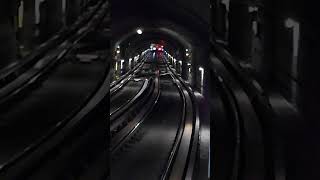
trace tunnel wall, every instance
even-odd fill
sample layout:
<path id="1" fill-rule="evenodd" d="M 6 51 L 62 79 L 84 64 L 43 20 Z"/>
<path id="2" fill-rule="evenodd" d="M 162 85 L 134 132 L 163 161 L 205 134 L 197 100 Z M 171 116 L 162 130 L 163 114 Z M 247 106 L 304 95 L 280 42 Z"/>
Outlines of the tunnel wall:
<path id="1" fill-rule="evenodd" d="M 1 59 L 0 64 L 0 68 L 4 67 L 8 65 L 14 60 L 16 59 L 17 48 L 16 43 L 16 36 L 15 32 L 16 32 L 14 24 L 14 19 L 17 5 L 15 1 L 7 0 L 2 0 L 0 3 L 0 55 Z"/>
<path id="2" fill-rule="evenodd" d="M 285 178 L 291 180 L 306 179 L 320 179 L 319 166 L 320 157 L 317 152 L 320 152 L 320 146 L 318 141 L 320 124 L 319 118 L 320 96 L 320 76 L 318 56 L 320 47 L 319 22 L 317 18 L 319 15 L 319 11 L 315 1 L 266 0 L 253 4 L 262 8 L 260 17 L 262 22 L 261 27 L 261 44 L 262 56 L 256 56 L 251 51 L 253 65 L 252 66 L 253 70 L 265 89 L 270 92 L 280 92 L 293 107 L 302 115 L 298 118 L 287 115 L 290 113 L 282 109 L 277 109 L 290 118 L 286 119 L 279 119 L 269 122 L 275 129 L 269 132 L 280 139 L 284 139 L 281 145 L 285 147 L 283 155 L 286 162 L 285 173 Z M 213 30 L 217 31 L 214 35 L 218 38 L 223 39 L 223 33 L 234 33 L 229 36 L 237 36 L 236 31 L 222 32 L 222 24 L 224 20 L 216 20 L 216 18 L 221 18 L 224 10 L 213 12 Z M 292 56 L 294 50 L 293 43 L 294 39 L 293 32 L 293 28 L 289 27 L 291 23 L 285 24 L 289 18 L 300 24 L 300 33 L 298 53 L 297 57 Z M 247 39 L 251 39 L 250 35 L 244 35 L 247 37 L 239 37 L 237 41 L 243 40 L 238 46 L 244 45 L 240 52 L 232 51 L 233 42 L 228 42 L 227 46 L 236 57 L 241 58 L 245 58 L 249 50 Z M 239 16 L 236 18 L 245 18 L 235 23 L 234 27 L 238 28 L 241 33 L 248 27 L 242 27 L 243 24 L 239 23 L 248 20 L 246 16 Z M 216 22 L 220 24 L 215 27 Z M 241 8 L 236 10 L 240 11 Z"/>

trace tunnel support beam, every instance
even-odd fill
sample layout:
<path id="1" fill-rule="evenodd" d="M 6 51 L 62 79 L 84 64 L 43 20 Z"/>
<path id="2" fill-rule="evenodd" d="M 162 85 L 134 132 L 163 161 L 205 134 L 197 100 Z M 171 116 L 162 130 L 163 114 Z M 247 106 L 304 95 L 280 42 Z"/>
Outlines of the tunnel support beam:
<path id="1" fill-rule="evenodd" d="M 251 18 L 250 14 L 248 10 L 248 3 L 243 2 L 235 0 L 230 2 L 229 23 L 229 46 L 232 53 L 239 58 L 243 60 L 246 60 L 250 58 L 251 54 L 252 29 Z"/>
<path id="2" fill-rule="evenodd" d="M 218 37 L 224 39 L 225 41 L 226 35 L 226 27 L 227 19 L 226 21 L 227 11 L 226 6 L 220 1 L 222 0 L 214 0 L 212 9 L 213 7 L 212 13 L 213 11 L 213 17 L 212 19 L 213 23 L 213 27 L 214 31 Z"/>
<path id="3" fill-rule="evenodd" d="M 66 21 L 68 25 L 69 25 L 75 22 L 80 14 L 81 12 L 81 2 L 83 1 L 75 0 L 68 0 L 67 3 L 66 8 L 67 6 L 66 17 Z"/>
<path id="4" fill-rule="evenodd" d="M 42 37 L 42 41 L 44 41 L 51 37 L 54 34 L 59 31 L 63 24 L 63 19 L 62 4 L 62 0 L 45 0 L 47 1 L 43 1 L 40 5 L 40 18 L 41 16 L 40 23 L 40 32 Z"/>
<path id="5" fill-rule="evenodd" d="M 22 30 L 22 43 L 26 51 L 29 51 L 33 48 L 34 44 L 34 40 L 33 42 L 34 37 L 35 19 L 35 0 L 25 0 L 24 3 L 24 18 Z"/>
<path id="6" fill-rule="evenodd" d="M 185 54 L 184 52 L 182 63 L 182 74 L 181 74 L 183 79 L 186 80 L 188 80 L 188 65 L 187 58 L 188 58 Z"/>
<path id="7" fill-rule="evenodd" d="M 16 37 L 14 22 L 14 16 L 15 18 L 16 10 L 17 6 L 16 1 L 6 0 L 2 0 L 0 3 L 0 55 L 1 59 L 0 64 L 0 69 L 6 66 L 16 59 L 17 48 Z"/>

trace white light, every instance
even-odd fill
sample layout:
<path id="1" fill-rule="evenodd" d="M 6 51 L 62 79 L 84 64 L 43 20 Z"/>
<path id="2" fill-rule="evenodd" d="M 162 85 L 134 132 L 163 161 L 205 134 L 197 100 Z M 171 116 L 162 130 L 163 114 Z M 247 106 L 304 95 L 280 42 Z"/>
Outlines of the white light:
<path id="1" fill-rule="evenodd" d="M 189 52 L 189 49 L 186 49 L 186 52 Z"/>
<path id="2" fill-rule="evenodd" d="M 116 53 L 119 54 L 120 54 L 120 50 L 117 50 Z"/>
<path id="3" fill-rule="evenodd" d="M 132 57 L 131 59 L 130 57 L 129 62 L 129 67 L 131 68 Z"/>
<path id="4" fill-rule="evenodd" d="M 257 21 L 253 21 L 252 24 L 252 25 L 253 32 L 256 36 L 258 32 L 258 25 Z"/>
<path id="5" fill-rule="evenodd" d="M 115 69 L 117 72 L 118 68 L 118 62 L 116 62 L 115 65 Z"/>
<path id="6" fill-rule="evenodd" d="M 297 22 L 290 18 L 289 18 L 285 21 L 285 25 L 287 28 L 291 28 L 294 27 L 297 23 Z"/>
<path id="7" fill-rule="evenodd" d="M 227 6 L 226 7 L 226 8 L 229 13 L 230 9 L 230 0 L 222 0 L 221 3 Z"/>
<path id="8" fill-rule="evenodd" d="M 199 70 L 201 74 L 201 86 L 203 86 L 204 82 L 204 68 L 200 67 L 199 66 Z"/>
<path id="9" fill-rule="evenodd" d="M 257 11 L 258 11 L 258 7 L 254 6 L 249 6 L 248 8 L 248 12 L 251 13 Z"/>
<path id="10" fill-rule="evenodd" d="M 139 35 L 143 34 L 143 33 L 142 29 L 137 29 L 137 31 L 136 31 Z"/>
<path id="11" fill-rule="evenodd" d="M 187 58 L 190 54 L 188 53 L 186 53 Z"/>
<path id="12" fill-rule="evenodd" d="M 123 69 L 123 66 L 124 60 L 121 60 L 121 69 Z"/>
<path id="13" fill-rule="evenodd" d="M 182 61 L 179 61 L 179 64 L 182 65 Z"/>
<path id="14" fill-rule="evenodd" d="M 155 51 L 157 49 L 154 47 L 151 49 Z"/>
<path id="15" fill-rule="evenodd" d="M 285 26 L 288 28 L 293 28 L 293 56 L 296 57 L 298 56 L 299 47 L 300 31 L 300 26 L 299 22 L 296 21 L 290 18 L 288 18 L 285 22 Z"/>

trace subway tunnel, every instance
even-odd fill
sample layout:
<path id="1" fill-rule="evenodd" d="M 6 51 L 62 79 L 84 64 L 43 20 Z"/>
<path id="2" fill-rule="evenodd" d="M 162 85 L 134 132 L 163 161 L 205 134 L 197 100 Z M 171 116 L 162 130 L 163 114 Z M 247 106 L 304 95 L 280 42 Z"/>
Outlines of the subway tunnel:
<path id="1" fill-rule="evenodd" d="M 170 180 L 202 180 L 206 179 L 223 180 L 281 180 L 320 179 L 319 169 L 320 153 L 318 111 L 320 107 L 318 63 L 317 57 L 319 36 L 319 27 L 317 7 L 314 1 L 289 0 L 204 0 L 200 1 L 188 0 L 137 1 L 121 0 L 3 0 L 0 4 L 0 115 L 0 180 L 62 180 L 66 179 L 89 180 Z"/>

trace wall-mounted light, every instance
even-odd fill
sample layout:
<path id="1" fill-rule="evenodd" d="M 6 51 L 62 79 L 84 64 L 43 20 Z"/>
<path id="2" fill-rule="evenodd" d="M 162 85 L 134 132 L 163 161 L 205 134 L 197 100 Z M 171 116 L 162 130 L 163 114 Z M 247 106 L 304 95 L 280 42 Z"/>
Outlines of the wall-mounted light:
<path id="1" fill-rule="evenodd" d="M 129 58 L 129 66 L 131 69 L 132 58 Z"/>
<path id="2" fill-rule="evenodd" d="M 298 56 L 299 45 L 300 33 L 300 24 L 296 21 L 290 18 L 289 18 L 285 20 L 285 26 L 288 28 L 292 28 L 293 30 L 293 56 Z"/>
<path id="3" fill-rule="evenodd" d="M 143 30 L 139 28 L 139 29 L 136 30 L 137 34 L 139 34 L 139 35 L 143 34 Z"/>
<path id="4" fill-rule="evenodd" d="M 222 0 L 221 3 L 225 5 L 228 12 L 229 12 L 230 6 L 230 0 Z"/>
<path id="5" fill-rule="evenodd" d="M 23 27 L 24 15 L 24 3 L 22 0 L 21 3 L 18 9 L 18 15 L 19 13 L 18 18 L 18 27 L 21 28 Z"/>
<path id="6" fill-rule="evenodd" d="M 122 58 L 121 63 L 121 67 L 119 68 L 123 69 L 124 60 Z"/>
<path id="7" fill-rule="evenodd" d="M 200 82 L 201 80 L 201 86 L 205 85 L 204 84 L 204 68 L 203 67 L 199 67 L 200 75 L 201 73 L 200 79 L 201 77 Z"/>
<path id="8" fill-rule="evenodd" d="M 119 70 L 118 69 L 118 62 L 116 62 L 115 65 L 115 71 Z"/>
<path id="9" fill-rule="evenodd" d="M 260 9 L 256 6 L 249 6 L 248 9 L 248 10 L 249 13 L 256 12 Z"/>
<path id="10" fill-rule="evenodd" d="M 299 50 L 300 32 L 300 23 L 290 18 L 289 18 L 285 20 L 285 27 L 289 28 L 293 30 L 293 47 L 292 58 L 291 73 L 294 75 L 292 76 L 296 76 L 298 72 L 298 60 Z M 292 101 L 296 103 L 297 89 L 295 85 L 296 84 L 292 84 L 291 92 L 292 94 Z"/>
<path id="11" fill-rule="evenodd" d="M 285 25 L 287 28 L 291 28 L 295 26 L 294 25 L 296 24 L 296 21 L 292 20 L 294 19 L 289 18 L 285 20 Z"/>

